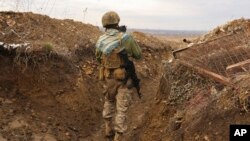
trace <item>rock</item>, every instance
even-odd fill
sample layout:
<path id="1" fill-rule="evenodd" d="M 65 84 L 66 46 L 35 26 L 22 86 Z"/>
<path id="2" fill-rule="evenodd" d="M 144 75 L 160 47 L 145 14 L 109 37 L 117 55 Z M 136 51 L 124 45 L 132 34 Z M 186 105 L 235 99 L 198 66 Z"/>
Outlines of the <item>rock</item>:
<path id="1" fill-rule="evenodd" d="M 14 102 L 8 99 L 5 99 L 3 103 L 6 104 L 12 104 Z"/>
<path id="2" fill-rule="evenodd" d="M 19 118 L 18 118 L 13 121 L 9 123 L 9 127 L 12 129 L 15 129 L 20 128 L 24 126 L 25 126 L 29 125 L 23 120 Z"/>
<path id="3" fill-rule="evenodd" d="M 90 70 L 86 71 L 86 74 L 89 75 L 93 74 L 93 70 Z"/>
<path id="4" fill-rule="evenodd" d="M 65 90 L 59 90 L 55 93 L 58 94 L 60 94 L 58 95 L 65 93 Z"/>
<path id="5" fill-rule="evenodd" d="M 195 140 L 199 140 L 200 136 L 198 135 L 196 135 L 195 138 Z"/>
<path id="6" fill-rule="evenodd" d="M 7 25 L 11 27 L 15 25 L 17 23 L 13 20 L 9 19 L 8 18 L 6 22 L 7 24 Z"/>
<path id="7" fill-rule="evenodd" d="M 207 135 L 205 137 L 204 135 L 204 140 L 206 141 L 210 141 Z"/>
<path id="8" fill-rule="evenodd" d="M 212 86 L 210 90 L 211 91 L 211 95 L 215 96 L 219 93 L 218 92 L 215 87 L 216 86 Z"/>
<path id="9" fill-rule="evenodd" d="M 188 47 L 192 47 L 194 44 L 195 43 L 190 43 L 186 46 Z"/>

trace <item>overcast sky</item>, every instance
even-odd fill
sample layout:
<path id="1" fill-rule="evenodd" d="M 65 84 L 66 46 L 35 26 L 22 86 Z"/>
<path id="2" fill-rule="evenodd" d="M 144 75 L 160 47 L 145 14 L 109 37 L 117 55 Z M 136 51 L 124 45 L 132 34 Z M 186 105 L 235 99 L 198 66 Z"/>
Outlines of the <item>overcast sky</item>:
<path id="1" fill-rule="evenodd" d="M 121 24 L 126 24 L 130 28 L 159 29 L 186 30 L 210 30 L 218 25 L 226 23 L 227 21 L 243 17 L 250 18 L 250 0 L 0 0 L 0 11 L 6 10 L 25 11 L 31 11 L 48 15 L 57 18 L 68 18 L 86 22 L 95 25 L 101 26 L 101 18 L 104 13 L 110 10 L 117 11 L 121 18 Z"/>

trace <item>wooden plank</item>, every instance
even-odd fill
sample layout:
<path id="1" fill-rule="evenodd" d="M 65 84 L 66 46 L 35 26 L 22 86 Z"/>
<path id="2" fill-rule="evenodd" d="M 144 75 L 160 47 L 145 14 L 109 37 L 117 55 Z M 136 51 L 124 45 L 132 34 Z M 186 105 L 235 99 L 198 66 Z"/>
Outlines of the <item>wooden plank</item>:
<path id="1" fill-rule="evenodd" d="M 181 60 L 179 60 L 180 63 L 185 66 L 193 70 L 202 75 L 206 77 L 208 77 L 216 81 L 217 82 L 218 82 L 225 85 L 230 85 L 231 83 L 230 84 L 230 79 L 226 77 L 220 75 L 205 69 L 197 66 L 195 66 L 185 61 Z"/>
<path id="2" fill-rule="evenodd" d="M 250 59 L 243 61 L 229 66 L 227 66 L 226 70 L 228 70 L 240 67 L 247 65 L 250 65 Z"/>
<path id="3" fill-rule="evenodd" d="M 186 47 L 179 49 L 173 51 L 173 54 L 175 54 L 179 52 L 181 52 L 188 49 L 192 47 L 193 46 L 188 46 L 190 47 Z"/>
<path id="4" fill-rule="evenodd" d="M 244 61 L 231 65 L 226 67 L 226 71 L 227 73 L 232 75 L 233 74 L 237 73 L 238 72 L 243 72 L 250 71 L 250 59 Z"/>

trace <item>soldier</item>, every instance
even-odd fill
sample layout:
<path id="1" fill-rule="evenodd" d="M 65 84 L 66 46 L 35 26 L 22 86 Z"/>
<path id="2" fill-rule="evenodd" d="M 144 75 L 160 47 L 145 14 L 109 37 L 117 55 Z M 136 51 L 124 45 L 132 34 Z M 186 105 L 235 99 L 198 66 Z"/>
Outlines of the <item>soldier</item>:
<path id="1" fill-rule="evenodd" d="M 131 35 L 123 32 L 119 31 L 119 27 L 120 17 L 115 11 L 111 11 L 104 14 L 102 18 L 102 24 L 105 29 L 105 33 L 101 36 L 99 38 L 96 44 L 96 58 L 100 64 L 100 68 L 99 79 L 105 80 L 107 86 L 104 93 L 105 97 L 103 112 L 103 116 L 105 124 L 105 133 L 106 137 L 110 138 L 114 137 L 114 141 L 121 141 L 123 137 L 124 133 L 127 129 L 127 125 L 126 121 L 127 119 L 126 114 L 130 104 L 133 84 L 132 80 L 129 78 L 127 70 L 125 67 L 129 57 L 137 59 L 141 59 L 141 49 Z M 114 116 L 114 124 L 112 119 Z"/>

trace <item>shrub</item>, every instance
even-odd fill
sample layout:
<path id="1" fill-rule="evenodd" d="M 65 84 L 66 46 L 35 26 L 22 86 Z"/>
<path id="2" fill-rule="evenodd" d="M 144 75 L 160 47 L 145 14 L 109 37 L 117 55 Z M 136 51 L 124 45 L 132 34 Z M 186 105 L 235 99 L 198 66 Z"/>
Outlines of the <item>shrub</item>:
<path id="1" fill-rule="evenodd" d="M 45 43 L 43 46 L 43 50 L 48 53 L 53 51 L 54 46 L 50 43 Z"/>

